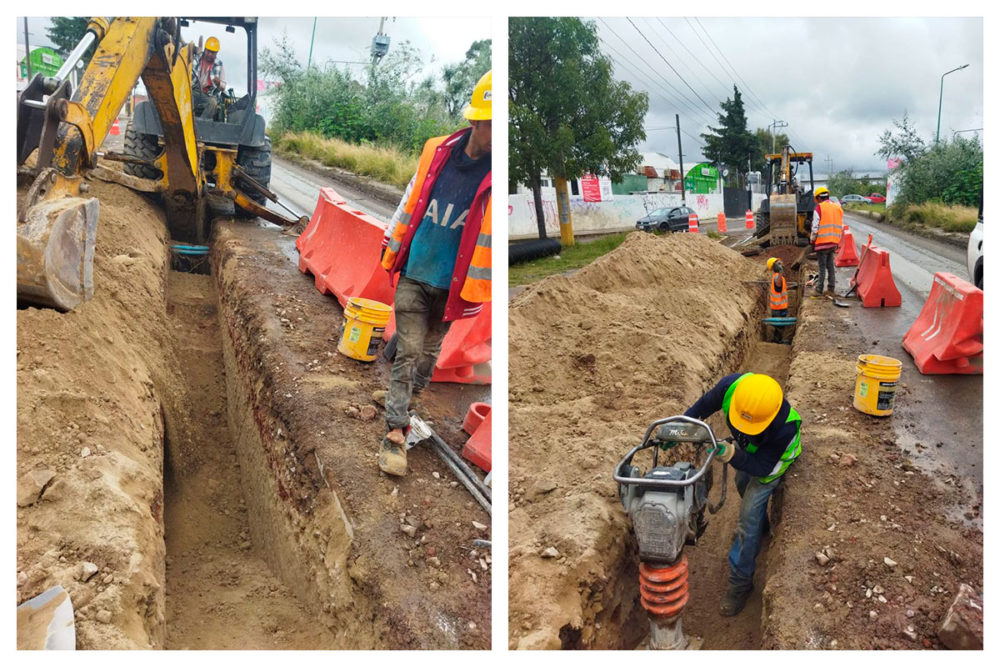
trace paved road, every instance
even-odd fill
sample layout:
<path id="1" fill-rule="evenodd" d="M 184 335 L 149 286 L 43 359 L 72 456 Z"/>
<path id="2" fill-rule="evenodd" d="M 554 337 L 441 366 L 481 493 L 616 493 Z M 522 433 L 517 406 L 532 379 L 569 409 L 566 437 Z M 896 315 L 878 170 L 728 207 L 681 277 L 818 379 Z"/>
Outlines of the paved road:
<path id="1" fill-rule="evenodd" d="M 294 210 L 299 215 L 311 215 L 316 205 L 320 187 L 333 187 L 352 206 L 381 220 L 388 221 L 395 209 L 395 204 L 390 205 L 359 190 L 343 182 L 334 180 L 300 167 L 274 156 L 272 160 L 271 188 L 285 205 Z M 269 203 L 269 207 L 281 211 L 280 207 L 276 207 Z"/>
<path id="2" fill-rule="evenodd" d="M 898 442 L 903 449 L 908 450 L 916 465 L 942 479 L 951 477 L 981 498 L 983 481 L 983 376 L 937 375 L 921 375 L 901 345 L 902 337 L 916 319 L 931 289 L 934 273 L 944 271 L 968 280 L 964 249 L 952 245 L 914 235 L 859 215 L 847 213 L 844 222 L 851 228 L 859 249 L 871 232 L 876 245 L 889 251 L 893 279 L 902 296 L 901 308 L 867 309 L 852 300 L 852 317 L 871 342 L 870 352 L 897 358 L 903 363 L 901 382 L 907 386 L 900 394 L 891 417 Z M 854 267 L 838 269 L 838 293 L 847 290 Z"/>

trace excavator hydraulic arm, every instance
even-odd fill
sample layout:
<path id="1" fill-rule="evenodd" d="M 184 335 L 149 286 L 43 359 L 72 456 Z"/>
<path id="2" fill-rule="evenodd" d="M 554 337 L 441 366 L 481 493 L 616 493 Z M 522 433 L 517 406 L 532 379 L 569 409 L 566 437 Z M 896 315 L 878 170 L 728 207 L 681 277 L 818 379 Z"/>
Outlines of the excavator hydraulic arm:
<path id="1" fill-rule="evenodd" d="M 91 19 L 87 35 L 54 78 L 37 75 L 19 97 L 17 136 L 19 176 L 35 177 L 18 212 L 18 301 L 69 310 L 93 296 L 92 268 L 99 204 L 96 198 L 86 196 L 88 186 L 82 177 L 85 171 L 96 166 L 96 153 L 140 76 L 164 124 L 166 152 L 163 158 L 169 186 L 164 193 L 167 203 L 168 225 L 172 219 L 198 237 L 204 226 L 204 182 L 195 135 L 191 100 L 190 71 L 191 44 L 181 48 L 178 22 L 171 18 L 121 17 Z M 97 41 L 97 48 L 75 93 L 66 76 L 88 46 Z M 22 166 L 37 148 L 34 166 Z"/>

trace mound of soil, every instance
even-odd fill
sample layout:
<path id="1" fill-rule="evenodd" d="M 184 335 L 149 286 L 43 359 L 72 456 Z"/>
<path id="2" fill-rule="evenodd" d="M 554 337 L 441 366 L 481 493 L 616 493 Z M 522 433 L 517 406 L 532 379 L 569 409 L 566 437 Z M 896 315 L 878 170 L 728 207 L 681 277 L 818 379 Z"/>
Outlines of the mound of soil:
<path id="1" fill-rule="evenodd" d="M 167 329 L 165 286 L 167 271 L 166 232 L 162 213 L 138 194 L 100 181 L 92 183 L 92 192 L 101 202 L 94 266 L 95 297 L 67 314 L 33 307 L 17 311 L 17 464 L 18 486 L 17 535 L 18 603 L 60 583 L 69 592 L 76 612 L 77 643 L 79 648 L 145 648 L 162 646 L 164 617 L 163 466 L 164 405 L 183 400 Z M 187 423 L 170 425 L 179 439 L 191 435 Z M 80 575 L 84 562 L 98 566 L 96 575 Z M 32 479 L 39 474 L 54 477 L 42 488 Z"/>
<path id="2" fill-rule="evenodd" d="M 761 279 L 761 266 L 703 236 L 681 234 L 659 237 L 638 233 L 630 235 L 620 247 L 570 277 L 552 276 L 516 296 L 510 304 L 510 575 L 510 648 L 632 648 L 648 626 L 635 601 L 637 576 L 631 535 L 611 476 L 613 467 L 654 419 L 682 412 L 722 375 L 736 369 L 760 328 L 755 324 L 763 309 L 760 288 L 743 282 Z"/>

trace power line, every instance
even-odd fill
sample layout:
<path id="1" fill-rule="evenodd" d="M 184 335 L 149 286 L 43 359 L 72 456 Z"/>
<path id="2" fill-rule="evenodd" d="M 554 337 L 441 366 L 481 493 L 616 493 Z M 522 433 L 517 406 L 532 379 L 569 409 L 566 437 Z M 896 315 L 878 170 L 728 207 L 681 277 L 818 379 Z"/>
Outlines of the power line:
<path id="1" fill-rule="evenodd" d="M 630 44 L 619 35 L 603 18 L 598 18 L 615 37 L 616 37 L 648 68 L 655 74 L 660 77 L 683 102 L 685 107 L 694 115 L 704 117 L 704 113 L 698 109 L 671 83 L 651 66 L 646 61 L 641 55 L 632 48 Z M 617 53 L 609 43 L 599 37 L 600 41 L 606 45 Z M 669 103 L 678 104 L 675 102 L 671 102 L 670 98 L 664 97 Z M 654 84 L 662 88 L 664 87 L 659 84 Z"/>
<path id="2" fill-rule="evenodd" d="M 713 108 L 708 104 L 680 74 L 673 66 L 648 39 L 629 17 L 625 17 L 626 19 L 647 43 L 654 51 L 670 68 L 702 103 L 710 113 L 714 112 Z"/>
<path id="3" fill-rule="evenodd" d="M 770 111 L 762 101 L 739 74 L 729 61 L 725 55 L 717 45 L 714 40 L 701 23 L 699 19 L 695 16 L 695 20 L 723 58 L 729 66 L 738 80 L 746 86 L 746 89 L 768 113 L 773 117 L 777 115 Z"/>
<path id="4" fill-rule="evenodd" d="M 657 17 L 657 20 L 669 34 L 673 37 L 676 42 L 682 46 L 703 69 L 719 83 L 723 91 L 728 95 L 727 85 L 719 79 L 702 61 L 699 57 L 682 42 L 659 17 Z"/>

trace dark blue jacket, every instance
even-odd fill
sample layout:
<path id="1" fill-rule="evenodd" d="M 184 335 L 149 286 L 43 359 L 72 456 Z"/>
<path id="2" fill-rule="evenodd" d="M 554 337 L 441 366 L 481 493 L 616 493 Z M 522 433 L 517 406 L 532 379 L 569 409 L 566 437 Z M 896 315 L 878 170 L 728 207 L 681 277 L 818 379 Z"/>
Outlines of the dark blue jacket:
<path id="1" fill-rule="evenodd" d="M 786 423 L 791 407 L 783 397 L 781 407 L 771 424 L 759 434 L 752 436 L 743 433 L 734 428 L 727 415 L 723 415 L 726 423 L 739 446 L 730 462 L 735 469 L 745 472 L 755 477 L 765 477 L 769 476 L 787 447 L 796 436 L 797 428 L 796 423 Z M 736 373 L 724 377 L 683 414 L 702 420 L 721 409 L 724 396 L 729 387 L 744 374 Z M 758 449 L 753 455 L 745 451 L 747 444 L 755 444 Z"/>

